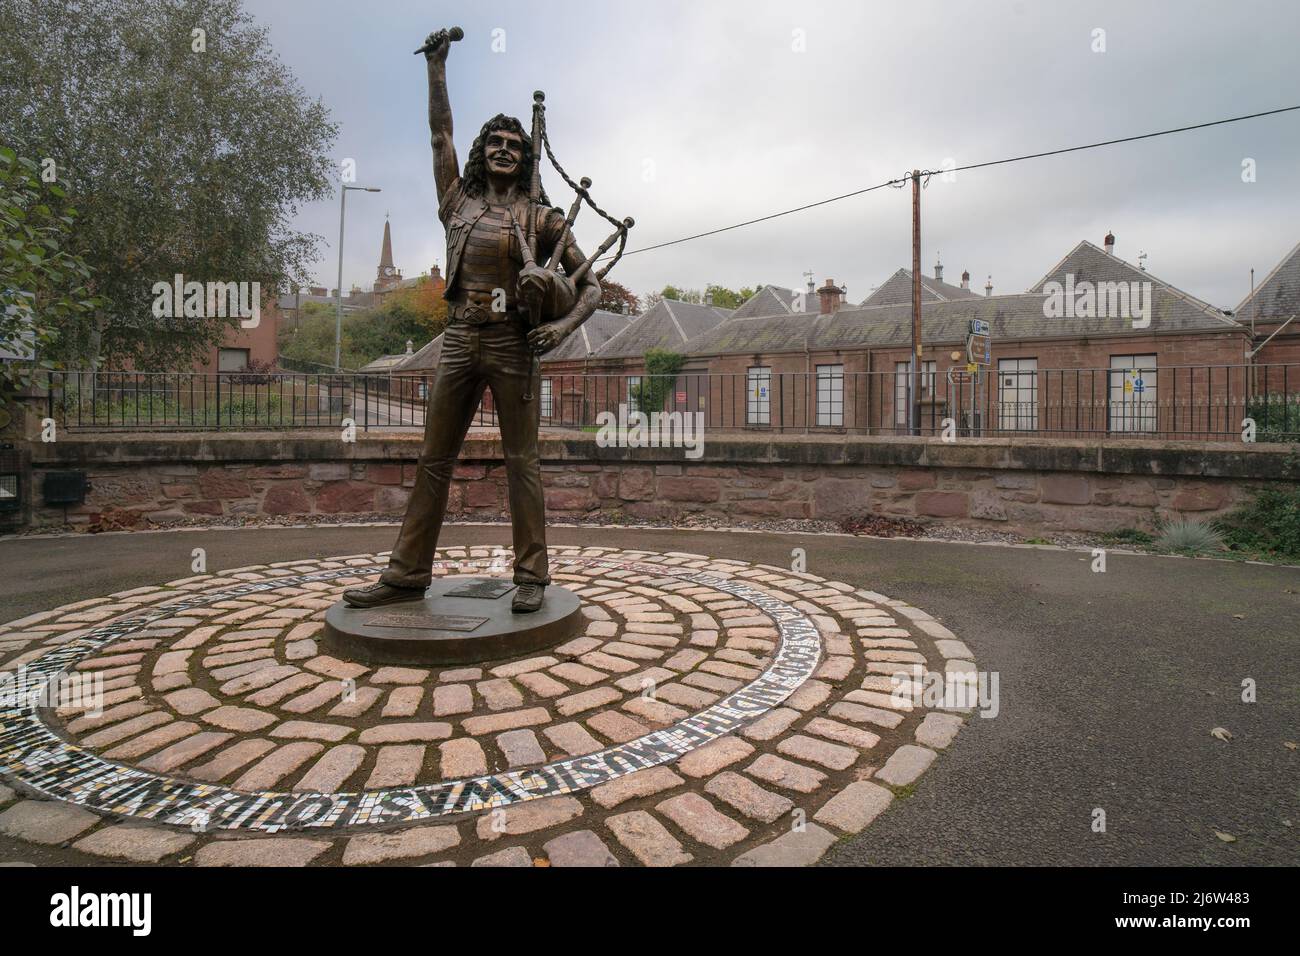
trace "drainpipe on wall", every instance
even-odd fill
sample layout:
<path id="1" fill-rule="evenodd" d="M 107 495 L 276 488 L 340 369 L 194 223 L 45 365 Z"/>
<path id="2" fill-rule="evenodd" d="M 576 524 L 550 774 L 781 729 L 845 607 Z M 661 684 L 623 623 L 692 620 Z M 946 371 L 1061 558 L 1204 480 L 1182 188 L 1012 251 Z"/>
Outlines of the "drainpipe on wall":
<path id="1" fill-rule="evenodd" d="M 804 342 L 805 362 L 804 433 L 808 434 L 810 430 L 809 419 L 809 386 L 812 376 L 810 345 L 811 334 L 821 316 L 819 315 L 808 327 L 805 332 Z"/>

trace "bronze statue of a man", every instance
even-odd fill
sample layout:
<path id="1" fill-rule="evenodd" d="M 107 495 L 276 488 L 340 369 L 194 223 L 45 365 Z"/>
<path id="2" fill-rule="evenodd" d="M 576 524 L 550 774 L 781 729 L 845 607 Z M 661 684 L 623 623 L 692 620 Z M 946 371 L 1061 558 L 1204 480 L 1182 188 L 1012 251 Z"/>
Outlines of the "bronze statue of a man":
<path id="1" fill-rule="evenodd" d="M 375 585 L 344 591 L 345 602 L 363 608 L 422 599 L 431 579 L 432 561 L 445 512 L 454 465 L 486 387 L 492 388 L 505 458 L 514 550 L 514 613 L 534 612 L 541 607 L 549 578 L 538 442 L 540 416 L 534 356 L 556 347 L 592 314 L 600 298 L 599 283 L 588 268 L 576 284 L 554 271 L 525 261 L 531 257 L 520 241 L 531 223 L 537 239 L 535 263 L 546 263 L 558 244 L 564 247 L 558 261 L 571 276 L 584 261 L 561 212 L 550 208 L 544 192 L 532 203 L 533 151 L 538 149 L 518 119 L 500 114 L 485 123 L 471 148 L 462 174 L 455 151 L 444 65 L 453 35 L 442 29 L 430 35 L 424 45 L 429 83 L 429 114 L 440 219 L 446 232 L 448 322 L 427 409 L 423 446 L 411 499 L 386 571 Z M 530 328 L 529 312 L 543 321 Z"/>

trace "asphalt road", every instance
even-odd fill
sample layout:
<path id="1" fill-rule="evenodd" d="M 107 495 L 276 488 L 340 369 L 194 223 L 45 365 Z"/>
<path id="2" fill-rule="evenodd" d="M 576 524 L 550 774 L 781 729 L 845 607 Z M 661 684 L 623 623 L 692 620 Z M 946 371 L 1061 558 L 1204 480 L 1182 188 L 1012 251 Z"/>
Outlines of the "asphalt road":
<path id="1" fill-rule="evenodd" d="M 940 760 L 858 839 L 842 842 L 824 862 L 830 865 L 884 864 L 1191 865 L 1300 863 L 1300 753 L 1285 744 L 1300 741 L 1300 569 L 1110 553 L 1106 573 L 1092 573 L 1090 556 L 1081 552 L 826 536 L 553 528 L 551 542 L 681 550 L 789 566 L 791 548 L 805 548 L 810 572 L 886 593 L 931 612 L 970 645 L 982 670 L 998 673 L 1000 713 L 992 719 L 973 718 Z M 391 548 L 395 527 L 205 531 L 0 539 L 0 621 L 101 594 L 189 575 L 192 548 L 205 547 L 209 569 Z M 443 544 L 508 544 L 508 527 L 456 526 L 446 529 Z M 72 851 L 40 851 L 0 841 L 0 858 L 78 862 Z M 1242 681 L 1255 681 L 1258 702 L 1242 703 Z M 1097 808 L 1105 811 L 1105 833 L 1092 829 Z M 1210 736 L 1215 726 L 1229 729 L 1231 742 Z M 1237 838 L 1225 843 L 1215 830 Z"/>

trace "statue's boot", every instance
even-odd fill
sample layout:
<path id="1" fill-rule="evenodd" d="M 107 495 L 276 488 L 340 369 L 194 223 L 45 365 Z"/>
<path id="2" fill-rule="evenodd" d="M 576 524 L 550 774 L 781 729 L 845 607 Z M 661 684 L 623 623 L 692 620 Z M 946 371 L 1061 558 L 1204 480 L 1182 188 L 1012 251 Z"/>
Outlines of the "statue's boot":
<path id="1" fill-rule="evenodd" d="M 350 606 L 357 608 L 370 608 L 403 602 L 418 601 L 424 598 L 426 589 L 422 587 L 399 587 L 380 582 L 365 587 L 349 589 L 343 592 L 343 599 Z"/>
<path id="2" fill-rule="evenodd" d="M 511 613 L 531 613 L 540 609 L 543 603 L 545 587 L 542 583 L 520 583 L 512 600 Z"/>

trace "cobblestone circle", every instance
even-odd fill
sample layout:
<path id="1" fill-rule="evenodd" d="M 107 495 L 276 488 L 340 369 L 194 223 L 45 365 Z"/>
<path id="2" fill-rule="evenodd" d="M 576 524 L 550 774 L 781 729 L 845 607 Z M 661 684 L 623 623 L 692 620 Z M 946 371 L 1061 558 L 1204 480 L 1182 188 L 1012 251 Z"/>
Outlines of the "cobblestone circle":
<path id="1" fill-rule="evenodd" d="M 785 865 L 813 863 L 843 835 L 860 832 L 948 746 L 970 711 L 922 707 L 922 675 L 973 673 L 972 653 L 953 633 L 922 611 L 876 593 L 802 572 L 693 554 L 552 547 L 552 577 L 581 596 L 586 632 L 543 655 L 436 670 L 341 661 L 316 646 L 324 614 L 345 587 L 374 580 L 387 556 L 368 554 L 231 569 L 71 604 L 0 626 L 0 669 L 10 674 L 0 716 L 0 831 L 36 844 L 65 845 L 106 859 L 204 865 L 356 865 L 386 863 L 445 865 Z M 496 547 L 439 550 L 434 574 L 508 574 L 509 555 Z M 909 671 L 914 696 L 895 694 L 900 670 Z"/>

